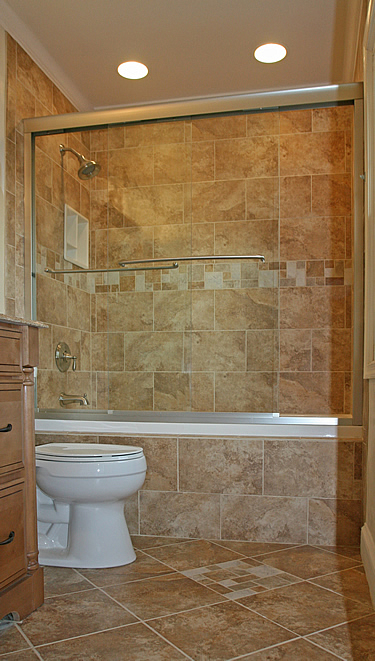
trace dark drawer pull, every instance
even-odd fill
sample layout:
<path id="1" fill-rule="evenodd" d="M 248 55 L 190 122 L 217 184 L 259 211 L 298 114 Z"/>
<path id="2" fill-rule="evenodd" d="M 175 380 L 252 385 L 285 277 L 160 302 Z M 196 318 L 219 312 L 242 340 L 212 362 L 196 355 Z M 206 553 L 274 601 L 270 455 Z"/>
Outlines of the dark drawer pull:
<path id="1" fill-rule="evenodd" d="M 10 432 L 12 429 L 12 425 L 11 423 L 7 423 L 9 424 L 5 427 L 0 429 L 0 432 Z"/>
<path id="2" fill-rule="evenodd" d="M 8 544 L 12 542 L 15 536 L 15 532 L 13 531 L 12 530 L 9 534 L 8 538 L 5 540 L 0 542 L 0 545 L 4 545 Z"/>

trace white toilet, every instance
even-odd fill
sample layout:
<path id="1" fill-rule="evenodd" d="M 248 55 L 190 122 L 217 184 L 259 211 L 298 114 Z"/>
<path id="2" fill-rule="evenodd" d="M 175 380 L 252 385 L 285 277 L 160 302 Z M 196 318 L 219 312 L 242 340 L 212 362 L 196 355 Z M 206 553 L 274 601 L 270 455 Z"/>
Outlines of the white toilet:
<path id="1" fill-rule="evenodd" d="M 36 448 L 37 513 L 38 524 L 39 564 L 62 567 L 101 568 L 119 566 L 133 562 L 136 558 L 124 515 L 124 503 L 127 498 L 138 491 L 144 483 L 147 465 L 142 448 L 123 445 L 77 443 L 51 443 Z"/>

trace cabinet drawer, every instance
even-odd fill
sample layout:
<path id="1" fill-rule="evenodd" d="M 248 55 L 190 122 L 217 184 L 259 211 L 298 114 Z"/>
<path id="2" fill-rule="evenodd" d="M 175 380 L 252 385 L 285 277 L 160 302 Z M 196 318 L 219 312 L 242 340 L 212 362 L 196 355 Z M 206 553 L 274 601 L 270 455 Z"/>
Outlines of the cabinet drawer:
<path id="1" fill-rule="evenodd" d="M 0 385 L 0 428 L 6 431 L 0 431 L 0 474 L 23 466 L 22 427 L 22 386 L 17 384 L 13 386 L 5 384 Z"/>
<path id="2" fill-rule="evenodd" d="M 11 373 L 22 373 L 21 344 L 22 332 L 7 330 L 0 328 L 0 372 Z"/>
<path id="3" fill-rule="evenodd" d="M 27 563 L 25 547 L 24 522 L 24 491 L 23 484 L 0 490 L 0 588 L 2 588 L 10 582 L 26 573 L 27 567 Z"/>

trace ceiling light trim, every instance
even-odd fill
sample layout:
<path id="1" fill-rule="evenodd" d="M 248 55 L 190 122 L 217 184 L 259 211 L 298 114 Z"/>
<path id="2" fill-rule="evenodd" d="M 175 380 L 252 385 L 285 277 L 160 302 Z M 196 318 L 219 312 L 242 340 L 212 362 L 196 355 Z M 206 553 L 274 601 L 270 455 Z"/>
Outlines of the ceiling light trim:
<path id="1" fill-rule="evenodd" d="M 16 41 L 66 97 L 80 112 L 93 110 L 93 105 L 70 80 L 65 73 L 44 47 L 35 35 L 7 4 L 4 0 L 0 0 L 0 23 L 3 27 Z"/>

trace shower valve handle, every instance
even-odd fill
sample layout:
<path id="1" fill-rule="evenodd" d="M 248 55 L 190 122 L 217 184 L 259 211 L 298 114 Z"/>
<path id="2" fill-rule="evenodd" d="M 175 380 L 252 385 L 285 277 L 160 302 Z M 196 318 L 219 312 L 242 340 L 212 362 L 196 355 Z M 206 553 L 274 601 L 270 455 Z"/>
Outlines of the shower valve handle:
<path id="1" fill-rule="evenodd" d="M 76 369 L 76 363 L 77 357 L 70 354 L 64 351 L 63 356 L 66 360 L 72 360 L 72 370 L 75 371 Z"/>

